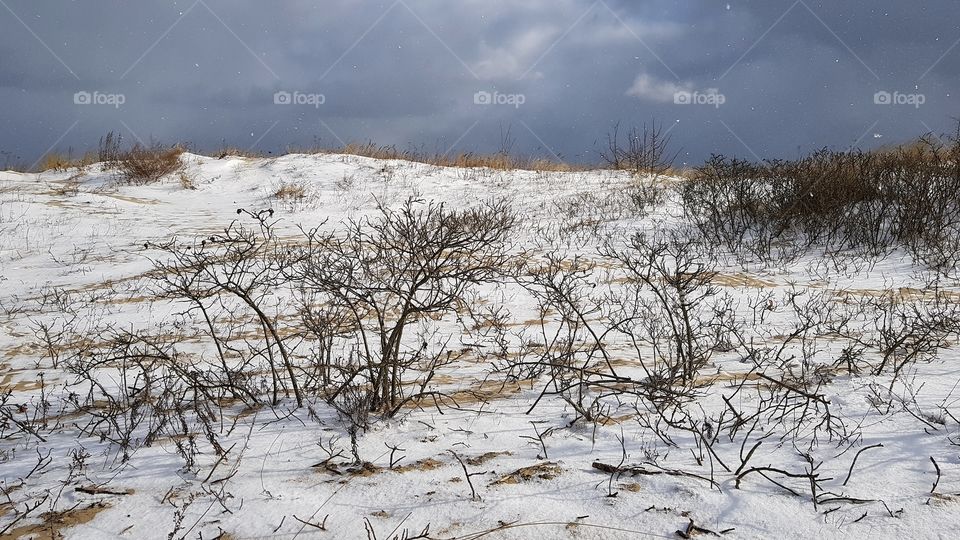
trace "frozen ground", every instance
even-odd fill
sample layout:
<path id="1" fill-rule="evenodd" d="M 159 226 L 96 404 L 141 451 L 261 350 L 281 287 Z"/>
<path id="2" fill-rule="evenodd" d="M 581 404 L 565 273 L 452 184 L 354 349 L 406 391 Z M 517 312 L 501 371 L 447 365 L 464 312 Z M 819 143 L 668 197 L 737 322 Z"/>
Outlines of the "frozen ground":
<path id="1" fill-rule="evenodd" d="M 345 421 L 317 395 L 300 408 L 289 398 L 276 406 L 227 403 L 214 423 L 221 457 L 197 434 L 194 463 L 186 463 L 175 437 L 133 442 L 125 460 L 116 444 L 80 429 L 91 421 L 71 405 L 70 392 L 82 394 L 76 374 L 62 368 L 73 350 L 65 337 L 62 350 L 51 350 L 40 329 L 56 332 L 71 312 L 85 329 L 100 324 L 149 331 L 180 321 L 184 305 L 155 297 L 151 260 L 164 255 L 148 243 L 213 235 L 238 218 L 237 209 L 274 209 L 281 235 L 375 213 L 378 203 L 393 207 L 412 197 L 457 208 L 504 197 L 519 214 L 513 249 L 535 259 L 549 250 L 570 261 L 579 254 L 592 263 L 588 281 L 615 296 L 622 276 L 597 251 L 607 237 L 621 244 L 632 232 L 682 221 L 674 196 L 647 213 L 634 212 L 624 197 L 635 179 L 612 171 L 557 173 L 455 169 L 337 155 L 290 155 L 275 159 L 213 158 L 184 154 L 185 175 L 196 187 L 186 190 L 175 177 L 147 186 L 118 186 L 113 171 L 0 173 L 0 342 L 4 417 L 0 445 L 0 527 L 17 536 L 97 538 L 405 538 L 622 538 L 720 535 L 733 538 L 809 537 L 952 538 L 960 528 L 960 428 L 956 421 L 960 362 L 951 336 L 930 355 L 905 366 L 898 376 L 840 369 L 837 360 L 848 343 L 834 332 L 812 329 L 801 344 L 787 338 L 797 325 L 789 297 L 842 308 L 889 293 L 922 303 L 927 277 L 902 256 L 831 267 L 813 255 L 780 267 L 722 266 L 713 280 L 747 326 L 746 336 L 787 352 L 759 376 L 738 346 L 718 351 L 698 374 L 698 394 L 685 406 L 696 429 L 662 425 L 637 397 L 605 396 L 601 418 L 587 422 L 559 395 L 540 397 L 550 378 L 508 377 L 482 336 L 459 332 L 454 321 L 437 321 L 437 332 L 465 355 L 440 369 L 428 387 L 448 397 L 409 405 L 392 418 L 377 419 L 359 435 L 358 452 L 367 465 L 352 465 Z M 536 300 L 515 283 L 479 288 L 476 305 L 506 307 L 511 355 L 545 346 Z M 611 333 L 608 344 L 618 376 L 642 381 L 637 351 Z M 759 406 L 778 385 L 815 378 L 819 381 L 805 405 L 776 388 L 783 408 Z M 278 199 L 273 194 L 292 183 L 303 196 Z M 959 289 L 941 281 L 940 293 L 952 303 Z M 731 433 L 731 410 L 751 417 Z M 129 384 L 106 371 L 105 386 Z M 328 456 L 322 446 L 344 454 L 318 467 Z M 876 365 L 877 354 L 867 350 L 865 361 Z"/>

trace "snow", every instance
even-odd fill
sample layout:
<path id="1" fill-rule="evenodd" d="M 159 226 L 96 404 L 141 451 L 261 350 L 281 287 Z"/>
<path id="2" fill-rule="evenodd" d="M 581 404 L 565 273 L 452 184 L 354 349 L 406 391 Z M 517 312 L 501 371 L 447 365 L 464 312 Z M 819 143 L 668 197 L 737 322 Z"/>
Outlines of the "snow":
<path id="1" fill-rule="evenodd" d="M 891 537 L 946 538 L 960 530 L 960 452 L 950 439 L 960 428 L 952 419 L 928 426 L 900 407 L 885 412 L 870 405 L 871 393 L 890 386 L 890 376 L 840 374 L 820 389 L 835 414 L 857 430 L 853 441 L 822 440 L 810 450 L 825 488 L 838 495 L 874 502 L 813 504 L 807 479 L 773 478 L 797 492 L 796 496 L 753 473 L 740 481 L 714 463 L 716 486 L 695 477 L 663 474 L 611 477 L 591 466 L 595 462 L 640 464 L 652 471 L 686 471 L 709 478 L 711 464 L 694 460 L 697 442 L 689 432 L 674 432 L 676 446 L 669 446 L 625 408 L 611 415 L 621 420 L 603 425 L 580 421 L 561 399 L 548 396 L 527 414 L 547 380 L 510 382 L 487 402 L 438 409 L 429 403 L 375 423 L 360 437 L 360 454 L 377 468 L 367 474 L 336 473 L 316 465 L 326 457 L 318 444 L 339 436 L 339 448 L 349 449 L 349 438 L 336 413 L 319 398 L 298 409 L 292 401 L 254 411 L 231 410 L 219 444 L 233 449 L 223 463 L 200 442 L 196 467 L 187 470 L 170 439 L 137 450 L 125 464 L 107 442 L 77 434 L 68 415 L 40 441 L 24 434 L 0 438 L 0 471 L 5 487 L 16 485 L 48 451 L 52 461 L 9 494 L 17 502 L 52 494 L 42 507 L 15 526 L 42 522 L 41 513 L 104 501 L 108 504 L 90 520 L 60 530 L 69 538 L 167 538 L 181 510 L 182 526 L 175 537 L 274 538 L 367 538 L 366 525 L 381 539 L 424 530 L 435 538 L 484 538 L 675 538 L 690 522 L 732 538 Z M 521 217 L 516 243 L 535 247 L 537 230 L 569 231 L 552 239 L 566 251 L 598 259 L 597 248 L 606 233 L 616 236 L 683 220 L 673 198 L 646 216 L 606 216 L 597 235 L 576 226 L 557 208 L 566 202 L 588 214 L 588 202 L 616 198 L 635 180 L 628 174 L 606 171 L 564 173 L 451 168 L 332 154 L 292 155 L 268 159 L 183 154 L 185 173 L 197 187 L 188 191 L 174 178 L 143 186 L 118 186 L 113 172 L 90 167 L 78 179 L 76 170 L 35 174 L 0 172 L 0 343 L 4 378 L 1 387 L 12 390 L 10 404 L 36 404 L 43 394 L 58 412 L 69 376 L 49 364 L 34 335 L 37 321 L 56 321 L 57 305 L 37 306 L 44 293 L 64 289 L 89 312 L 130 327 L 151 328 L 184 309 L 150 297 L 148 276 L 157 253 L 143 245 L 176 237 L 188 239 L 222 231 L 237 216 L 236 209 L 275 208 L 283 232 L 374 214 L 377 204 L 395 206 L 411 197 L 462 207 L 490 198 L 507 198 Z M 895 256 L 824 276 L 812 272 L 818 257 L 811 255 L 785 268 L 728 266 L 721 275 L 750 278 L 724 281 L 723 292 L 740 303 L 769 291 L 778 301 L 770 320 L 755 331 L 775 335 L 790 323 L 781 296 L 792 288 L 809 295 L 846 289 L 853 296 L 903 287 L 924 288 L 917 269 L 905 257 Z M 920 411 L 953 410 L 959 374 L 957 351 L 948 347 L 932 362 L 913 365 L 893 391 L 906 396 L 908 382 Z M 777 432 L 758 447 L 749 464 L 803 472 L 808 465 L 789 439 L 782 441 Z M 494 376 L 488 363 L 468 360 L 444 370 L 437 386 L 450 393 L 474 388 Z M 483 299 L 505 302 L 517 331 L 538 315 L 529 297 L 506 285 L 481 290 Z M 732 470 L 757 439 L 745 443 L 741 434 L 734 442 L 720 436 L 715 450 Z M 539 464 L 557 465 L 559 473 L 512 483 L 494 483 L 514 471 Z M 705 415 L 724 410 L 720 395 L 730 388 L 721 381 L 698 400 Z M 309 194 L 301 201 L 275 201 L 270 195 L 284 182 L 302 183 Z M 736 357 L 719 355 L 709 373 L 734 374 L 748 370 Z M 71 453 L 82 449 L 90 455 L 83 477 L 69 478 Z M 477 465 L 466 465 L 479 499 L 473 501 L 462 468 L 451 451 L 465 460 L 495 453 Z M 87 494 L 73 488 L 94 484 L 132 494 Z M 820 339 L 823 361 L 836 356 L 837 344 Z M 401 447 L 399 470 L 390 470 L 390 445 Z M 0 502 L 0 528 L 15 514 Z M 549 430 L 545 456 L 535 433 Z M 935 495 L 930 493 L 937 476 L 931 457 L 943 471 Z M 874 444 L 883 444 L 861 453 L 844 487 L 855 453 Z M 747 403 L 757 393 L 749 388 L 735 398 Z M 630 374 L 629 349 L 623 345 L 625 369 Z M 809 426 L 798 439 L 809 444 Z"/>

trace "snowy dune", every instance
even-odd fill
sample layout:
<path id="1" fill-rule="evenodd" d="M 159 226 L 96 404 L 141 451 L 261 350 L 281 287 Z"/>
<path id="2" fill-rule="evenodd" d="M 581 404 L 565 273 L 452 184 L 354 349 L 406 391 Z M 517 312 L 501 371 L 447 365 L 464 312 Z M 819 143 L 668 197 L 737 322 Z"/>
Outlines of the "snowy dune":
<path id="1" fill-rule="evenodd" d="M 960 361 L 955 347 L 944 346 L 897 375 L 842 369 L 837 358 L 874 321 L 853 317 L 847 338 L 819 327 L 798 341 L 789 339 L 801 314 L 813 317 L 821 304 L 842 310 L 892 291 L 907 301 L 923 302 L 928 276 L 904 255 L 834 266 L 811 254 L 781 267 L 720 263 L 712 283 L 755 346 L 783 354 L 761 372 L 738 344 L 717 350 L 697 374 L 697 390 L 686 407 L 697 430 L 665 425 L 644 401 L 610 392 L 599 400 L 599 417 L 589 422 L 552 390 L 548 375 L 511 377 L 503 362 L 542 354 L 559 315 L 554 309 L 543 314 L 530 290 L 507 280 L 479 286 L 469 294 L 475 309 L 503 307 L 507 360 L 496 356 L 496 345 L 479 324 L 463 330 L 465 315 L 418 321 L 418 331 L 459 354 L 456 361 L 440 367 L 425 389 L 445 397 L 408 403 L 391 418 L 376 418 L 358 436 L 358 454 L 367 465 L 352 464 L 346 421 L 320 395 L 308 395 L 302 408 L 289 396 L 274 406 L 226 402 L 213 424 L 221 456 L 201 433 L 161 436 L 145 444 L 137 427 L 127 456 L 97 430 L 69 394 L 85 395 L 89 387 L 68 367 L 75 347 L 64 337 L 61 350 L 51 350 L 42 330 L 61 331 L 68 319 L 96 340 L 100 327 L 159 332 L 183 331 L 179 350 L 212 361 L 214 351 L 199 335 L 205 329 L 181 301 L 158 298 L 154 262 L 165 258 L 161 245 L 217 235 L 234 221 L 257 225 L 236 210 L 273 209 L 278 237 L 297 238 L 300 227 L 337 230 L 343 221 L 378 216 L 378 205 L 396 209 L 411 198 L 456 209 L 504 199 L 516 213 L 509 250 L 533 261 L 553 252 L 567 261 L 583 258 L 586 303 L 627 297 L 623 270 L 599 253 L 605 242 L 623 248 L 633 233 L 684 223 L 673 185 L 682 179 L 660 179 L 667 196 L 646 213 L 630 205 L 628 191 L 638 180 L 625 173 L 602 171 L 571 173 L 450 168 L 338 155 L 289 155 L 273 159 L 184 155 L 182 176 L 143 186 L 118 185 L 114 172 L 98 168 L 29 174 L 0 172 L 0 345 L 5 393 L 0 469 L 7 503 L 0 499 L 0 526 L 22 535 L 54 531 L 71 538 L 363 538 L 560 538 L 678 538 L 678 534 L 743 538 L 876 537 L 952 537 L 960 527 L 960 428 L 955 417 Z M 618 379 L 604 388 L 645 380 L 650 353 L 615 331 L 603 337 Z M 804 409 L 781 386 L 815 373 L 818 383 Z M 116 365 L 99 374 L 107 390 L 138 384 L 120 379 Z M 943 296 L 955 300 L 960 288 L 941 283 Z M 184 461 L 182 445 L 194 445 L 193 464 Z M 766 399 L 786 399 L 781 408 L 763 408 Z M 296 186 L 296 197 L 275 197 L 286 186 Z M 730 431 L 734 414 L 744 415 L 743 427 Z M 584 317 L 599 326 L 602 309 Z"/>

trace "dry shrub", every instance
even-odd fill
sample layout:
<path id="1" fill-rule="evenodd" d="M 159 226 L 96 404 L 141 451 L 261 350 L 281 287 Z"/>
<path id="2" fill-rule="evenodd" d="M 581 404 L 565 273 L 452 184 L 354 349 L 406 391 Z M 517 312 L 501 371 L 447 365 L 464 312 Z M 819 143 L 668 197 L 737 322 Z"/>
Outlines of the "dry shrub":
<path id="1" fill-rule="evenodd" d="M 284 181 L 276 185 L 274 189 L 272 189 L 272 197 L 279 200 L 296 201 L 304 200 L 308 194 L 308 188 L 303 182 L 288 182 Z"/>
<path id="2" fill-rule="evenodd" d="M 627 196 L 635 209 L 641 216 L 645 215 L 655 208 L 664 204 L 667 200 L 668 195 L 667 188 L 659 183 L 655 177 L 648 179 L 639 179 L 626 188 L 624 192 Z"/>
<path id="3" fill-rule="evenodd" d="M 624 140 L 620 139 L 619 123 L 615 125 L 613 131 L 607 135 L 607 148 L 599 151 L 601 159 L 611 168 L 615 170 L 627 170 L 637 174 L 660 176 L 667 174 L 672 169 L 673 163 L 679 153 L 670 154 L 671 138 L 668 130 L 664 133 L 663 124 L 653 120 L 649 126 L 645 124 L 640 128 L 633 128 L 628 131 Z"/>
<path id="4" fill-rule="evenodd" d="M 227 157 L 260 158 L 266 157 L 265 153 L 250 149 L 241 149 L 237 147 L 229 146 L 224 146 L 215 153 L 217 159 L 223 159 Z"/>
<path id="5" fill-rule="evenodd" d="M 184 171 L 180 170 L 177 174 L 180 185 L 183 189 L 190 190 L 196 190 L 197 188 L 196 181 L 194 177 L 188 174 Z"/>
<path id="6" fill-rule="evenodd" d="M 165 176 L 175 172 L 182 167 L 180 156 L 184 150 L 181 146 L 169 147 L 155 143 L 148 147 L 137 143 L 128 151 L 120 155 L 117 160 L 117 166 L 124 181 L 129 184 L 140 185 L 153 183 L 158 181 Z"/>
<path id="7" fill-rule="evenodd" d="M 70 167 L 71 161 L 66 155 L 54 152 L 46 155 L 43 159 L 40 165 L 40 170 L 45 171 L 52 170 L 56 172 L 61 172 Z"/>
<path id="8" fill-rule="evenodd" d="M 684 211 L 711 243 L 726 246 L 737 253 L 748 253 L 763 259 L 789 254 L 796 255 L 813 246 L 820 246 L 831 252 L 852 250 L 863 255 L 878 256 L 904 246 L 920 261 L 932 267 L 947 268 L 960 258 L 960 242 L 956 242 L 960 220 L 960 140 L 959 136 L 946 145 L 929 138 L 894 151 L 873 152 L 820 150 L 798 160 L 778 160 L 756 163 L 714 155 L 681 189 Z"/>

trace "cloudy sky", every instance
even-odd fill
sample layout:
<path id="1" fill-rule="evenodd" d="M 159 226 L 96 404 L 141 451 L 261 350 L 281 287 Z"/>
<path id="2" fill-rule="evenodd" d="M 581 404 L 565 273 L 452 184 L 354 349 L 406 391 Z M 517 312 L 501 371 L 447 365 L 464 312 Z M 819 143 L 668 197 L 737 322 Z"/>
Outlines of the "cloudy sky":
<path id="1" fill-rule="evenodd" d="M 176 0 L 0 0 L 0 162 L 29 165 L 52 148 L 77 153 L 96 147 L 98 138 L 109 130 L 121 132 L 125 141 L 183 141 L 205 151 L 227 145 L 266 151 L 367 140 L 430 152 L 497 151 L 504 131 L 509 129 L 517 153 L 590 163 L 615 123 L 627 127 L 655 119 L 669 128 L 682 162 L 697 164 L 714 152 L 748 158 L 789 157 L 817 148 L 893 144 L 927 132 L 944 133 L 960 113 L 960 1 L 848 0 L 522 0 Z"/>

